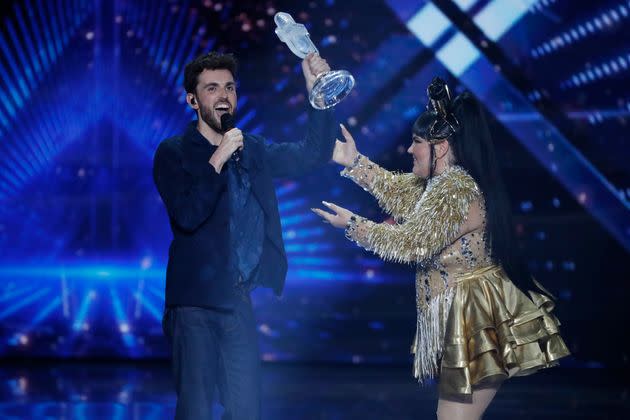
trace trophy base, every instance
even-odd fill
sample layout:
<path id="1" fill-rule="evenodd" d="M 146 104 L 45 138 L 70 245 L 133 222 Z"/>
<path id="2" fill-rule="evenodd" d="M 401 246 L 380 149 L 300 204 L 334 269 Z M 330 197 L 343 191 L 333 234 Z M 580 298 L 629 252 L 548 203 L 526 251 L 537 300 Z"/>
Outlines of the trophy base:
<path id="1" fill-rule="evenodd" d="M 327 109 L 334 106 L 343 100 L 348 95 L 355 85 L 354 77 L 348 72 L 344 70 L 328 71 L 320 75 L 316 80 L 309 96 L 309 101 L 314 108 L 320 110 Z"/>

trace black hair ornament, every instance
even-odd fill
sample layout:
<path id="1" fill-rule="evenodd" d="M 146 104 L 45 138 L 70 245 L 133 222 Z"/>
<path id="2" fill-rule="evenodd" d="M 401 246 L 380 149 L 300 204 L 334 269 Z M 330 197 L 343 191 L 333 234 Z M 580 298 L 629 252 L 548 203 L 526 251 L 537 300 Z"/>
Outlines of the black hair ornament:
<path id="1" fill-rule="evenodd" d="M 447 139 L 457 132 L 460 128 L 459 122 L 452 111 L 452 106 L 451 95 L 448 86 L 444 80 L 436 76 L 426 90 L 429 100 L 427 107 L 427 111 L 435 115 L 435 119 L 430 128 L 428 142 L 434 144 L 441 142 Z"/>

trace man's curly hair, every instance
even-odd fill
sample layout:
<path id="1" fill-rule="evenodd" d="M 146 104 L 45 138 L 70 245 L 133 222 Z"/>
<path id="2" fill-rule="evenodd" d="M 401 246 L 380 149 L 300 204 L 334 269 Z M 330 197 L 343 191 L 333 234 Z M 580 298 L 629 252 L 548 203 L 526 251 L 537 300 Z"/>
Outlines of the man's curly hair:
<path id="1" fill-rule="evenodd" d="M 231 72 L 232 76 L 236 79 L 236 75 L 238 63 L 233 54 L 225 54 L 214 52 L 208 52 L 199 56 L 186 65 L 184 72 L 184 87 L 187 93 L 194 93 L 198 82 L 198 77 L 205 69 L 210 70 L 225 69 Z"/>

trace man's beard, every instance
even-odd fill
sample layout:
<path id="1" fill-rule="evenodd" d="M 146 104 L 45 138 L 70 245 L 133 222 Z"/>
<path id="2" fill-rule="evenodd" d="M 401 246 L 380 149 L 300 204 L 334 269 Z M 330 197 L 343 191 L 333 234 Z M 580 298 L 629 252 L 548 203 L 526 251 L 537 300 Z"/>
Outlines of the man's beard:
<path id="1" fill-rule="evenodd" d="M 209 108 L 201 105 L 200 110 L 201 119 L 216 132 L 222 134 L 226 132 L 221 125 L 221 121 L 216 119 L 214 112 L 214 108 Z M 235 110 L 233 110 L 232 115 L 234 115 Z"/>

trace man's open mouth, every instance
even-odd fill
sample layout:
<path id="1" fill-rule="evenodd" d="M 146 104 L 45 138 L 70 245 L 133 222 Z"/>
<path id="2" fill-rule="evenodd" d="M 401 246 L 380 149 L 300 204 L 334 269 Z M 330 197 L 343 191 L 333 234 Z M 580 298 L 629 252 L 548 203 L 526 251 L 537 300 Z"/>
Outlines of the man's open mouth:
<path id="1" fill-rule="evenodd" d="M 214 109 L 220 115 L 227 113 L 230 111 L 230 105 L 228 104 L 218 104 L 220 105 L 216 105 Z"/>

